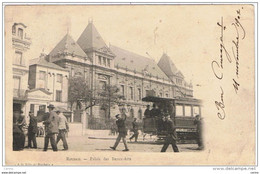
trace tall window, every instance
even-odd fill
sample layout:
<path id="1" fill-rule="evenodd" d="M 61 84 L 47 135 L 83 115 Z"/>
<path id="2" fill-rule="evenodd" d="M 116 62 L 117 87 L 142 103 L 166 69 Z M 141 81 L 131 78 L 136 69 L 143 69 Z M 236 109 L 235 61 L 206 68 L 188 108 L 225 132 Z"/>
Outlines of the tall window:
<path id="1" fill-rule="evenodd" d="M 163 97 L 163 95 L 160 91 L 159 96 L 159 97 Z"/>
<path id="2" fill-rule="evenodd" d="M 183 110 L 183 106 L 177 105 L 176 106 L 176 116 L 184 116 Z"/>
<path id="3" fill-rule="evenodd" d="M 61 102 L 62 95 L 62 91 L 60 90 L 56 90 L 56 100 L 57 102 Z"/>
<path id="4" fill-rule="evenodd" d="M 34 104 L 30 104 L 30 110 L 33 114 L 34 112 L 34 107 L 35 105 Z"/>
<path id="5" fill-rule="evenodd" d="M 138 112 L 138 118 L 141 119 L 142 119 L 142 109 L 139 109 Z"/>
<path id="6" fill-rule="evenodd" d="M 130 110 L 130 117 L 133 118 L 134 118 L 134 109 L 132 107 Z"/>
<path id="7" fill-rule="evenodd" d="M 123 94 L 125 94 L 124 89 L 124 85 L 119 86 L 121 87 L 120 91 L 122 96 L 126 96 Z"/>
<path id="8" fill-rule="evenodd" d="M 39 111 L 41 111 L 45 112 L 46 110 L 46 105 L 40 105 L 39 107 Z"/>
<path id="9" fill-rule="evenodd" d="M 110 67 L 111 66 L 110 63 L 110 59 L 107 59 L 107 66 Z"/>
<path id="10" fill-rule="evenodd" d="M 193 109 L 193 116 L 195 116 L 199 114 L 200 114 L 199 109 L 199 107 L 198 106 L 194 106 Z"/>
<path id="11" fill-rule="evenodd" d="M 105 56 L 104 58 L 103 56 L 103 63 L 105 67 L 107 65 L 106 60 Z"/>
<path id="12" fill-rule="evenodd" d="M 22 64 L 22 54 L 23 56 L 22 52 L 16 51 L 15 54 L 14 61 L 13 59 L 13 64 L 23 65 Z"/>
<path id="13" fill-rule="evenodd" d="M 58 83 L 62 83 L 62 74 L 57 74 L 57 81 Z"/>
<path id="14" fill-rule="evenodd" d="M 168 98 L 170 96 L 167 94 L 165 94 L 166 98 Z"/>
<path id="15" fill-rule="evenodd" d="M 134 98 L 133 91 L 133 87 L 129 87 L 129 91 L 130 89 L 129 93 L 130 97 L 129 97 L 132 101 Z"/>
<path id="16" fill-rule="evenodd" d="M 141 100 L 142 99 L 141 90 L 142 89 L 138 88 L 138 100 Z"/>
<path id="17" fill-rule="evenodd" d="M 101 56 L 98 56 L 98 64 L 101 65 L 102 60 Z"/>
<path id="18" fill-rule="evenodd" d="M 187 116 L 191 117 L 192 116 L 191 113 L 191 106 L 185 106 L 185 116 Z"/>
<path id="19" fill-rule="evenodd" d="M 45 80 L 46 76 L 46 72 L 44 71 L 40 71 L 39 78 L 41 80 Z"/>
<path id="20" fill-rule="evenodd" d="M 18 38 L 19 36 L 22 40 L 23 38 L 23 29 L 19 28 L 18 29 Z"/>
<path id="21" fill-rule="evenodd" d="M 149 90 L 145 90 L 146 94 L 147 97 L 149 94 Z"/>
<path id="22" fill-rule="evenodd" d="M 106 82 L 105 81 L 101 81 L 100 80 L 99 85 L 100 90 L 105 90 L 106 88 Z"/>

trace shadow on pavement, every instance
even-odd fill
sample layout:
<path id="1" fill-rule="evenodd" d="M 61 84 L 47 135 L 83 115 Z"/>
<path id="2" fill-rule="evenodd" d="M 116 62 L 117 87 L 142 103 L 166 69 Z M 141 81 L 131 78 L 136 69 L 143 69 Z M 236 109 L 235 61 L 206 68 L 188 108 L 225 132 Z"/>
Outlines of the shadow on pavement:
<path id="1" fill-rule="evenodd" d="M 116 150 L 108 149 L 96 149 L 94 150 L 107 151 L 114 151 Z"/>

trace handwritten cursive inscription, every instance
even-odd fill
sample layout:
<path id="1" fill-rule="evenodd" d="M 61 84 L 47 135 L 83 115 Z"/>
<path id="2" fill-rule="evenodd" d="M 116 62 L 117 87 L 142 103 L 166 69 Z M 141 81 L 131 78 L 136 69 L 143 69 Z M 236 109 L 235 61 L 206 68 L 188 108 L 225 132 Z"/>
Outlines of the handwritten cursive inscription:
<path id="1" fill-rule="evenodd" d="M 217 112 L 218 119 L 219 117 L 222 121 L 225 117 L 225 112 L 224 107 L 225 109 L 224 98 L 224 92 L 222 88 L 223 87 L 219 87 L 221 88 L 221 99 L 218 103 L 218 101 L 215 101 L 216 108 L 218 109 L 218 114 Z"/>
<path id="2" fill-rule="evenodd" d="M 236 65 L 235 66 L 235 70 L 234 75 L 232 79 L 230 79 L 234 89 L 234 90 L 237 95 L 240 85 L 240 84 L 238 80 L 239 76 L 239 68 L 240 64 L 239 62 L 240 58 L 239 55 L 240 42 L 245 39 L 246 35 L 246 32 L 241 22 L 241 10 L 240 9 L 236 10 L 236 18 L 235 16 L 233 23 L 232 21 L 229 28 L 226 27 L 224 23 L 223 17 L 221 17 L 221 21 L 216 23 L 219 28 L 220 26 L 220 52 L 219 59 L 217 60 L 212 60 L 211 65 L 212 71 L 217 80 L 222 81 L 223 81 L 224 77 L 224 57 L 226 58 L 227 62 L 227 63 Z M 225 110 L 224 97 L 224 91 L 221 85 L 220 86 L 221 91 L 220 96 L 220 101 L 215 101 L 215 103 L 217 110 L 218 110 L 217 115 L 219 119 L 224 120 L 226 116 Z M 225 34 L 225 32 L 229 29 L 230 31 L 235 33 L 235 38 L 230 40 L 228 40 L 224 38 Z M 232 48 L 230 49 L 227 48 L 226 45 L 232 45 Z M 233 59 L 235 63 L 231 63 Z M 232 51 L 232 54 L 229 53 Z"/>

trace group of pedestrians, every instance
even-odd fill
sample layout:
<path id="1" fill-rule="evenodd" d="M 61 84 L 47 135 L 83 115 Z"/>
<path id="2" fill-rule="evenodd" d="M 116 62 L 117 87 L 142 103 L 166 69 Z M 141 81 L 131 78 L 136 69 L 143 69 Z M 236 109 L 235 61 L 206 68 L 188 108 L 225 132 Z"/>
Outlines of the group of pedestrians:
<path id="1" fill-rule="evenodd" d="M 49 141 L 53 150 L 54 151 L 58 151 L 57 144 L 58 144 L 60 140 L 62 140 L 64 149 L 62 150 L 68 150 L 68 146 L 66 138 L 66 134 L 69 130 L 69 126 L 66 117 L 62 114 L 60 110 L 56 109 L 56 111 L 54 105 L 50 104 L 47 108 L 50 110 L 45 114 L 43 124 L 45 125 L 45 129 L 44 146 L 43 151 L 48 151 Z M 37 117 L 33 115 L 35 114 L 34 113 L 30 111 L 29 114 L 30 119 L 28 129 L 28 146 L 25 147 L 25 134 L 26 124 L 24 116 L 22 111 L 16 111 L 14 112 L 13 121 L 13 150 L 15 151 L 22 150 L 25 148 L 32 148 L 36 149 L 38 148 L 36 139 L 36 135 L 38 131 L 37 121 Z"/>
<path id="2" fill-rule="evenodd" d="M 144 114 L 146 118 L 156 117 L 160 117 L 160 127 L 165 135 L 166 135 L 163 146 L 161 150 L 161 152 L 166 152 L 167 149 L 169 145 L 171 145 L 174 152 L 179 152 L 179 150 L 177 146 L 177 136 L 176 127 L 170 116 L 170 114 L 166 113 L 162 114 L 156 105 L 154 103 L 152 111 L 150 108 L 149 104 Z M 118 133 L 119 133 L 115 143 L 114 146 L 110 147 L 112 150 L 116 150 L 117 146 L 122 138 L 125 148 L 123 151 L 129 151 L 126 140 L 127 131 L 125 123 L 126 119 L 126 115 L 124 114 L 118 114 L 114 117 L 116 117 L 116 124 L 118 128 Z M 204 147 L 203 143 L 202 130 L 203 126 L 202 119 L 200 115 L 196 115 L 194 123 L 196 126 L 196 138 L 198 145 L 198 150 L 202 150 Z M 130 137 L 130 141 L 134 138 L 135 138 L 135 142 L 137 142 L 138 136 L 138 127 L 137 120 L 135 117 L 132 123 L 133 128 L 133 132 L 134 134 Z M 124 118 L 122 118 L 122 115 L 124 115 Z"/>
<path id="3" fill-rule="evenodd" d="M 45 121 L 43 123 L 45 126 L 45 130 L 44 147 L 43 151 L 48 151 L 49 141 L 51 145 L 53 151 L 58 151 L 57 145 L 60 140 L 62 140 L 64 149 L 62 150 L 68 150 L 68 145 L 66 139 L 66 133 L 67 131 L 68 133 L 69 129 L 68 123 L 66 117 L 62 114 L 61 114 L 60 110 L 53 110 L 55 109 L 54 105 L 50 104 L 47 108 L 49 109 L 49 111 L 46 115 Z M 56 140 L 56 136 L 57 134 L 57 138 Z"/>

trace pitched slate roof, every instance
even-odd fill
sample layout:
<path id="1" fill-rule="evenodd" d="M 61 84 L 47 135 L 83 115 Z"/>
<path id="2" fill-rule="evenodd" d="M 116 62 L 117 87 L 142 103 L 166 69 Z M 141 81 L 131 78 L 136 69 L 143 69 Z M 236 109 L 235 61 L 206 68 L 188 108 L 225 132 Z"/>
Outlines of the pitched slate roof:
<path id="1" fill-rule="evenodd" d="M 66 34 L 63 38 L 49 54 L 50 56 L 54 56 L 58 54 L 66 52 L 67 53 L 73 54 L 77 56 L 83 57 L 87 57 L 87 56 L 83 50 L 81 48 L 73 39 L 69 34 Z"/>
<path id="2" fill-rule="evenodd" d="M 158 65 L 163 72 L 169 77 L 175 75 L 179 74 L 178 73 L 182 74 L 177 68 L 169 56 L 165 53 L 164 53 L 160 59 L 158 63 Z"/>
<path id="3" fill-rule="evenodd" d="M 168 78 L 164 72 L 160 69 L 154 60 L 137 54 L 131 52 L 112 45 L 110 45 L 110 48 L 111 50 L 116 56 L 114 60 L 115 62 L 115 66 L 117 66 L 118 64 L 119 67 L 128 68 L 128 69 L 133 71 L 135 70 L 136 72 L 143 73 L 145 69 L 145 71 L 146 71 L 153 76 L 157 76 L 160 78 L 168 79 Z"/>
<path id="4" fill-rule="evenodd" d="M 98 32 L 93 23 L 91 22 L 90 22 L 81 35 L 77 41 L 78 45 L 84 50 L 92 48 L 93 49 L 97 50 L 101 48 L 108 48 L 101 36 Z"/>
<path id="5" fill-rule="evenodd" d="M 49 68 L 56 69 L 64 71 L 68 71 L 67 70 L 61 67 L 56 64 L 49 62 L 43 57 L 39 57 L 41 58 L 37 58 L 30 60 L 30 66 L 33 65 L 38 65 Z"/>

